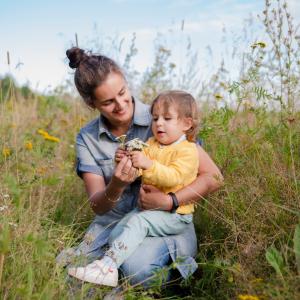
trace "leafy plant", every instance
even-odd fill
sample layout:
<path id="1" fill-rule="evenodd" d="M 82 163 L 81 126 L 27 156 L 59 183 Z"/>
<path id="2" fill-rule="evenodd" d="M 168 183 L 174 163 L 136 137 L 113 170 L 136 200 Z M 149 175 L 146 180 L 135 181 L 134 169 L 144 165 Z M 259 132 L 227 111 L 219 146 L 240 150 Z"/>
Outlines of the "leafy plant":
<path id="1" fill-rule="evenodd" d="M 274 269 L 279 276 L 283 279 L 283 274 L 285 265 L 284 262 L 283 258 L 280 252 L 273 246 L 271 246 L 266 252 L 266 258 L 269 263 Z"/>

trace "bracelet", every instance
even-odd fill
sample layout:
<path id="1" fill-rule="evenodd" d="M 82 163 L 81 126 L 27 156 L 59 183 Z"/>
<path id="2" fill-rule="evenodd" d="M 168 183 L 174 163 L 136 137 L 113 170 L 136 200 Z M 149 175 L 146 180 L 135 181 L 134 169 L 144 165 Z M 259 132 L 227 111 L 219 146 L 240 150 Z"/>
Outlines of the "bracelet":
<path id="1" fill-rule="evenodd" d="M 173 201 L 172 197 L 168 194 L 167 194 L 169 199 L 171 200 L 171 207 L 168 207 L 170 208 L 166 211 L 171 212 L 172 211 L 173 205 Z"/>
<path id="2" fill-rule="evenodd" d="M 121 199 L 119 198 L 118 198 L 115 200 L 110 199 L 107 195 L 106 190 L 104 191 L 104 195 L 110 202 L 115 203 L 119 201 Z"/>
<path id="3" fill-rule="evenodd" d="M 173 213 L 175 213 L 178 207 L 179 207 L 179 203 L 177 198 L 175 194 L 175 193 L 170 192 L 170 193 L 167 194 L 170 195 L 172 199 L 173 203 L 172 208 L 170 212 Z"/>

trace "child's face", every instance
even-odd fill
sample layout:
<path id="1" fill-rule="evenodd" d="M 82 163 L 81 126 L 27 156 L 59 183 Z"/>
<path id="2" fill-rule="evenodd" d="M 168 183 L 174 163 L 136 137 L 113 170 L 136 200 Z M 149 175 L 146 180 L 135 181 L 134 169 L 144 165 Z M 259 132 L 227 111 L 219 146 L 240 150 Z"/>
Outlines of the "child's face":
<path id="1" fill-rule="evenodd" d="M 178 113 L 176 107 L 170 106 L 166 112 L 163 105 L 159 105 L 159 103 L 153 107 L 152 120 L 152 129 L 154 136 L 158 142 L 162 144 L 167 145 L 171 144 L 179 139 L 187 130 L 191 128 L 192 124 L 190 123 L 192 122 L 190 118 L 178 118 Z"/>

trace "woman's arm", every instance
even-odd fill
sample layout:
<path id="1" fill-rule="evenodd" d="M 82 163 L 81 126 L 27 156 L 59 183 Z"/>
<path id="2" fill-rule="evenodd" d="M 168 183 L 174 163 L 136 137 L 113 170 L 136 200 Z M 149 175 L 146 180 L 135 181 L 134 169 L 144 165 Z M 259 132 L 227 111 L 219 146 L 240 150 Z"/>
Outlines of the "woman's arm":
<path id="1" fill-rule="evenodd" d="M 199 164 L 198 173 L 198 177 L 189 185 L 183 188 L 175 193 L 178 199 L 179 205 L 198 202 L 201 198 L 210 193 L 216 190 L 223 185 L 223 177 L 220 171 L 208 154 L 204 151 L 202 147 L 198 146 Z M 154 187 L 152 186 L 142 186 L 140 193 L 140 207 L 143 209 L 151 209 L 170 210 L 172 206 L 172 203 L 169 195 L 164 194 Z"/>
<path id="2" fill-rule="evenodd" d="M 123 157 L 116 167 L 113 175 L 110 182 L 109 182 L 106 187 L 103 177 L 99 175 L 91 173 L 83 173 L 82 177 L 84 182 L 91 206 L 93 210 L 96 214 L 103 214 L 107 212 L 113 208 L 117 203 L 119 198 L 128 184 L 132 183 L 136 178 L 137 174 L 137 170 L 132 166 L 131 160 L 127 157 Z"/>

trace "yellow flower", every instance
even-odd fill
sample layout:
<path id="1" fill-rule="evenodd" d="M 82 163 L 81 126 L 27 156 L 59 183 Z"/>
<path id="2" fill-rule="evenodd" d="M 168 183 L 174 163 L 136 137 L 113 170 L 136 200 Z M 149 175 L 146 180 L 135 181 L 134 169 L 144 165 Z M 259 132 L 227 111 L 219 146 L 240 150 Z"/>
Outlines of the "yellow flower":
<path id="1" fill-rule="evenodd" d="M 37 131 L 40 135 L 45 136 L 46 135 L 47 137 L 48 134 L 49 133 L 43 130 L 44 129 L 40 129 Z"/>
<path id="2" fill-rule="evenodd" d="M 265 48 L 266 47 L 266 43 L 261 41 L 256 43 L 258 44 L 257 45 L 261 47 L 261 48 Z"/>
<path id="3" fill-rule="evenodd" d="M 50 134 L 42 129 L 40 129 L 39 128 L 38 133 L 43 136 L 45 140 L 47 140 L 55 142 L 60 142 L 60 139 L 56 137 L 49 135 Z"/>
<path id="4" fill-rule="evenodd" d="M 11 154 L 11 149 L 7 147 L 5 147 L 2 149 L 2 153 L 5 158 L 9 157 Z"/>
<path id="5" fill-rule="evenodd" d="M 267 46 L 265 42 L 259 41 L 261 42 L 257 42 L 252 45 L 251 44 L 251 48 L 255 49 L 258 45 L 260 48 L 265 48 Z"/>
<path id="6" fill-rule="evenodd" d="M 43 137 L 46 139 L 44 140 L 47 140 L 55 142 L 60 142 L 60 139 L 56 137 L 48 135 L 47 135 Z"/>
<path id="7" fill-rule="evenodd" d="M 220 82 L 220 86 L 224 88 L 225 90 L 227 87 L 226 83 L 222 82 Z"/>
<path id="8" fill-rule="evenodd" d="M 32 142 L 28 141 L 26 142 L 25 143 L 25 148 L 28 150 L 32 150 L 33 148 Z"/>
<path id="9" fill-rule="evenodd" d="M 37 173 L 40 175 L 42 175 L 46 174 L 47 170 L 47 168 L 45 167 L 41 167 L 37 169 Z"/>
<path id="10" fill-rule="evenodd" d="M 259 300 L 259 297 L 251 295 L 238 295 L 238 299 L 241 300 Z"/>
<path id="11" fill-rule="evenodd" d="M 215 94 L 214 96 L 216 99 L 217 100 L 222 100 L 223 98 L 223 96 L 219 94 Z"/>

